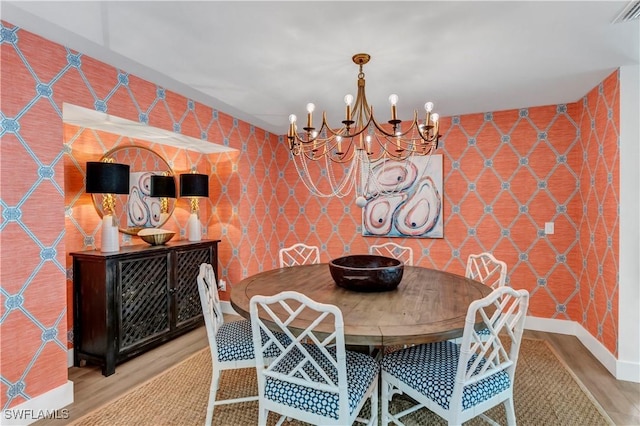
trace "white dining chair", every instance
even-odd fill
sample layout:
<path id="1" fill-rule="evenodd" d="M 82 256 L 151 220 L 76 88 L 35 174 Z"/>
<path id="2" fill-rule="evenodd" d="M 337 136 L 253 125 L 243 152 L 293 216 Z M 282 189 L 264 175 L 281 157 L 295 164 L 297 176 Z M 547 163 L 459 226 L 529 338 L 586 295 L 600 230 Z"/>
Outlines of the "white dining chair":
<path id="1" fill-rule="evenodd" d="M 258 425 L 266 425 L 269 411 L 280 415 L 279 425 L 287 417 L 318 425 L 350 425 L 355 421 L 377 426 L 378 404 L 378 387 L 379 365 L 371 356 L 357 352 L 347 351 L 345 347 L 343 318 L 340 309 L 334 305 L 319 303 L 300 293 L 286 290 L 273 296 L 253 296 L 250 302 L 250 312 L 256 355 L 256 365 L 258 376 L 259 410 Z M 263 361 L 263 357 L 269 347 L 276 345 L 282 351 L 268 366 Z M 275 338 L 272 330 L 280 331 L 291 339 L 289 345 L 283 345 Z M 370 400 L 370 419 L 357 417 L 366 400 Z M 291 329 L 299 318 L 306 328 Z M 269 339 L 261 341 L 261 332 L 267 335 Z"/>
<path id="2" fill-rule="evenodd" d="M 413 264 L 413 253 L 412 248 L 403 246 L 392 242 L 382 243 L 384 244 L 374 245 L 369 246 L 369 254 L 374 254 L 391 257 L 395 258 L 402 261 L 405 265 L 412 266 Z"/>
<path id="3" fill-rule="evenodd" d="M 320 263 L 319 248 L 316 246 L 312 246 L 301 243 L 297 243 L 289 247 L 283 248 L 279 250 L 279 263 L 281 268 L 290 266 L 310 264 L 316 264 Z"/>
<path id="4" fill-rule="evenodd" d="M 224 323 L 217 287 L 217 282 L 213 266 L 207 263 L 201 263 L 197 283 L 212 360 L 212 375 L 205 424 L 211 425 L 215 406 L 219 405 L 258 400 L 258 395 L 224 400 L 216 400 L 217 392 L 222 371 L 234 369 L 251 368 L 255 367 L 255 355 L 251 325 L 249 320 L 245 319 Z M 270 351 L 266 351 L 262 358 L 266 362 L 280 352 L 274 347 Z M 281 334 L 276 336 L 286 343 L 289 339 Z"/>
<path id="5" fill-rule="evenodd" d="M 506 263 L 495 258 L 491 253 L 484 252 L 479 254 L 473 254 L 469 255 L 466 266 L 465 277 L 478 281 L 495 290 L 495 289 L 506 285 L 507 267 Z M 489 335 L 487 329 L 481 329 L 478 334 L 487 339 Z M 449 339 L 452 343 L 460 344 L 462 338 Z"/>
<path id="6" fill-rule="evenodd" d="M 466 277 L 479 281 L 493 289 L 506 285 L 507 267 L 506 263 L 495 258 L 491 253 L 484 252 L 479 254 L 473 254 L 469 255 L 467 262 L 465 274 Z"/>
<path id="7" fill-rule="evenodd" d="M 504 286 L 495 290 L 489 295 L 470 304 L 467 312 L 461 345 L 446 341 L 419 345 L 387 354 L 382 360 L 382 425 L 388 425 L 390 421 L 401 424 L 400 418 L 423 407 L 442 417 L 450 424 L 458 425 L 479 415 L 492 424 L 497 424 L 483 414 L 486 410 L 504 403 L 508 425 L 516 425 L 516 420 L 513 401 L 513 388 L 518 355 L 528 306 L 529 294 L 526 290 L 517 290 Z M 389 404 L 395 393 L 403 393 L 416 401 L 416 405 L 396 413 L 390 413 Z M 490 333 L 490 339 L 485 339 L 476 332 L 476 320 L 481 317 L 485 327 Z"/>

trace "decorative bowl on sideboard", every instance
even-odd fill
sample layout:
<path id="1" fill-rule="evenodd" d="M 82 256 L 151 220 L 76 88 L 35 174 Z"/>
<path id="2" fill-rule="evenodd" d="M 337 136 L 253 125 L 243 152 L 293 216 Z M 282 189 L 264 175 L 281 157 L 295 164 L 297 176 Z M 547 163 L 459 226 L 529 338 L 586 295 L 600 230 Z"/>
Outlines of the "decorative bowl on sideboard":
<path id="1" fill-rule="evenodd" d="M 161 245 L 165 244 L 172 239 L 175 234 L 175 232 L 162 229 L 154 229 L 150 228 L 148 229 L 144 229 L 138 232 L 138 236 L 144 241 L 152 245 Z"/>
<path id="2" fill-rule="evenodd" d="M 393 290 L 399 285 L 402 279 L 404 268 L 404 263 L 397 259 L 389 257 L 376 255 L 363 254 L 361 255 L 350 255 L 334 259 L 329 262 L 329 267 L 331 275 L 337 285 L 349 290 L 363 292 L 377 292 Z"/>

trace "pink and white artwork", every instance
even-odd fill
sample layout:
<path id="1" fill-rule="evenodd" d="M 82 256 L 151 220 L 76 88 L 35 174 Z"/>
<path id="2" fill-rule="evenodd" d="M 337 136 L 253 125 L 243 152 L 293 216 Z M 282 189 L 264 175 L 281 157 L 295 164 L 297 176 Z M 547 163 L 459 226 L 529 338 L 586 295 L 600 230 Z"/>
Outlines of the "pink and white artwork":
<path id="1" fill-rule="evenodd" d="M 127 205 L 127 226 L 137 228 L 157 227 L 160 222 L 161 207 L 159 198 L 150 197 L 150 184 L 152 175 L 162 175 L 162 172 L 145 171 L 143 172 L 134 172 L 130 173 L 130 190 Z"/>
<path id="2" fill-rule="evenodd" d="M 365 189 L 366 204 L 363 209 L 363 236 L 370 236 L 433 238 L 443 238 L 442 202 L 443 198 L 443 154 L 434 154 L 429 156 L 418 156 L 405 160 L 380 160 L 372 164 L 371 170 L 373 183 Z"/>

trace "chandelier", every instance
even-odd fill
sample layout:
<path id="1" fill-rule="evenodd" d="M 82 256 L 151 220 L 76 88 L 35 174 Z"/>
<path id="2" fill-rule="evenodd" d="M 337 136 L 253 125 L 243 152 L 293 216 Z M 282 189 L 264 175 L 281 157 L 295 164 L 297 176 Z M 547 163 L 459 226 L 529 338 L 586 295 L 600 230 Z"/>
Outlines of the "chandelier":
<path id="1" fill-rule="evenodd" d="M 362 67 L 370 61 L 370 54 L 358 53 L 351 58 L 359 67 L 356 102 L 350 93 L 344 97 L 345 114 L 340 126 L 332 128 L 327 122 L 326 113 L 323 112 L 321 125 L 317 129 L 313 124 L 314 103 L 307 104 L 307 121 L 301 132 L 298 128 L 297 117 L 293 114 L 289 116 L 288 144 L 298 175 L 312 194 L 319 197 L 345 197 L 355 189 L 357 206 L 364 207 L 371 198 L 400 192 L 403 188 L 401 183 L 403 166 L 415 156 L 429 156 L 438 148 L 438 114 L 433 112 L 433 102 L 426 102 L 424 121 L 420 121 L 416 110 L 412 122 L 404 122 L 397 117 L 398 96 L 394 94 L 389 96 L 391 110 L 390 119 L 383 123 L 378 122 L 374 116 L 373 107 L 368 105 L 365 92 L 365 75 Z"/>

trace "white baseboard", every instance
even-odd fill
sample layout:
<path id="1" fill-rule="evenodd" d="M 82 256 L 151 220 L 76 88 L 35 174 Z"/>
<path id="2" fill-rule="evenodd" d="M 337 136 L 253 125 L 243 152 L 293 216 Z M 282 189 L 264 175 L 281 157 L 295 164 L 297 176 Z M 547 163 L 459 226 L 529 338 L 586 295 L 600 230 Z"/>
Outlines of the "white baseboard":
<path id="1" fill-rule="evenodd" d="M 574 321 L 534 317 L 528 316 L 525 322 L 525 329 L 540 331 L 576 336 L 589 352 L 618 380 L 630 381 L 640 383 L 640 363 L 621 361 L 615 358 L 613 354 L 599 341 L 592 335 L 580 324 Z"/>
<path id="2" fill-rule="evenodd" d="M 43 419 L 69 419 L 69 411 L 63 408 L 73 403 L 74 387 L 73 382 L 68 381 L 65 384 L 43 394 L 28 400 L 16 406 L 2 410 L 0 424 L 5 425 L 28 425 Z"/>
<path id="3" fill-rule="evenodd" d="M 576 329 L 577 323 L 574 321 L 551 319 L 537 317 L 527 316 L 525 323 L 525 329 L 531 330 L 548 332 L 576 336 Z"/>
<path id="4" fill-rule="evenodd" d="M 525 329 L 576 336 L 589 352 L 618 380 L 622 380 L 640 383 L 640 363 L 627 362 L 618 360 L 600 342 L 578 323 L 574 321 L 555 319 L 551 319 L 528 316 L 525 325 Z M 224 314 L 238 315 L 228 301 L 222 301 L 221 307 Z"/>
<path id="5" fill-rule="evenodd" d="M 640 363 L 621 361 L 615 358 L 600 342 L 578 323 L 574 321 L 555 319 L 551 319 L 528 316 L 525 323 L 525 329 L 576 336 L 585 347 L 616 379 L 640 383 Z M 232 307 L 229 301 L 221 301 L 221 306 L 223 314 L 235 315 L 239 315 Z M 68 349 L 68 367 L 73 366 L 73 349 Z"/>
<path id="6" fill-rule="evenodd" d="M 221 301 L 221 307 L 223 314 L 238 315 L 239 315 L 233 308 L 230 303 L 229 301 Z"/>
<path id="7" fill-rule="evenodd" d="M 575 336 L 596 359 L 618 380 L 622 380 L 640 383 L 640 363 L 621 361 L 615 358 L 613 354 L 599 341 L 593 336 L 581 325 L 574 321 L 543 318 L 528 316 L 525 323 L 525 328 L 531 330 L 541 331 Z M 221 307 L 224 314 L 238 315 L 228 301 L 222 301 Z"/>
<path id="8" fill-rule="evenodd" d="M 623 380 L 638 383 L 640 383 L 640 364 L 631 362 L 617 360 L 617 364 L 616 377 L 619 380 Z"/>

